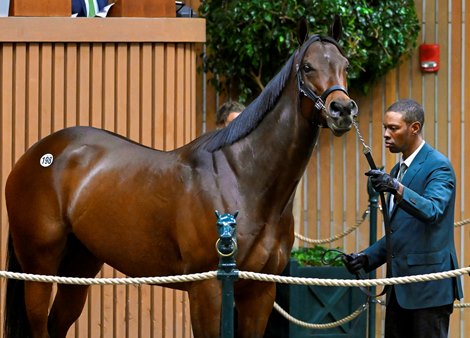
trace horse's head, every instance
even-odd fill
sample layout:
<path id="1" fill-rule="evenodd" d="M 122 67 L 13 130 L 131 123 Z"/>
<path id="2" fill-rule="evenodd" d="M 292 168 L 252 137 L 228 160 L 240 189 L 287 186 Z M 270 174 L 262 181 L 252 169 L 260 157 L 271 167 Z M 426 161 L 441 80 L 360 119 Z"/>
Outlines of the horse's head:
<path id="1" fill-rule="evenodd" d="M 347 90 L 347 69 L 349 64 L 336 41 L 341 33 L 341 22 L 336 18 L 332 28 L 332 38 L 316 35 L 309 37 L 307 27 L 304 21 L 299 25 L 299 41 L 304 42 L 296 55 L 295 62 L 298 88 L 301 94 L 306 97 L 302 101 L 302 114 L 311 122 L 331 129 L 335 136 L 339 136 L 350 130 L 353 125 L 353 120 L 358 110 L 356 103 L 349 96 Z"/>

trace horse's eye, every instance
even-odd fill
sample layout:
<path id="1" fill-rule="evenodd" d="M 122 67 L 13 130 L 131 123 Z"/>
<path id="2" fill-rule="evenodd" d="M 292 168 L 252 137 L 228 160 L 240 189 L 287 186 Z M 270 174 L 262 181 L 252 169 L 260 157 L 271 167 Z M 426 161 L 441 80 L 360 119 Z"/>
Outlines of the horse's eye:
<path id="1" fill-rule="evenodd" d="M 307 73 L 312 71 L 314 69 L 308 64 L 304 64 L 303 67 L 304 72 Z"/>

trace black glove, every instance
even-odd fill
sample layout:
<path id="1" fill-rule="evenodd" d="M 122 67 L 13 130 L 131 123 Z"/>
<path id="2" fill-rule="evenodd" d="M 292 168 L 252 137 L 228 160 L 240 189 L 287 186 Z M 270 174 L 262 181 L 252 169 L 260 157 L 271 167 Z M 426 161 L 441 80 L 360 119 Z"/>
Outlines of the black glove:
<path id="1" fill-rule="evenodd" d="M 399 183 L 397 179 L 392 177 L 388 174 L 380 170 L 373 169 L 366 172 L 365 175 L 370 177 L 371 182 L 373 189 L 380 193 L 383 192 L 390 192 L 394 194 L 398 191 Z"/>
<path id="2" fill-rule="evenodd" d="M 343 262 L 348 271 L 352 274 L 358 274 L 361 269 L 367 269 L 368 267 L 368 257 L 366 254 L 362 253 L 352 253 L 349 255 L 344 255 L 343 258 Z"/>

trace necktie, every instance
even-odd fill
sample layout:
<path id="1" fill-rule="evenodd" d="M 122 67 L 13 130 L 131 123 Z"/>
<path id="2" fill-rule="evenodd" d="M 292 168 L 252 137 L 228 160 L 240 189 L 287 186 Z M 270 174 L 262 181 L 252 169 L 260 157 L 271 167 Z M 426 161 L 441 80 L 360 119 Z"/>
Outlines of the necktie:
<path id="1" fill-rule="evenodd" d="M 404 162 L 400 165 L 400 168 L 397 177 L 397 179 L 400 183 L 408 167 Z M 390 205 L 389 203 L 390 210 L 393 210 L 394 204 L 395 204 L 394 197 L 395 196 L 391 195 L 390 200 Z"/>
<path id="2" fill-rule="evenodd" d="M 95 5 L 94 0 L 88 0 L 88 17 L 95 17 L 96 13 Z"/>
<path id="3" fill-rule="evenodd" d="M 400 166 L 400 168 L 397 176 L 397 180 L 400 182 L 401 182 L 404 175 L 406 171 L 408 166 L 404 163 L 403 162 Z"/>

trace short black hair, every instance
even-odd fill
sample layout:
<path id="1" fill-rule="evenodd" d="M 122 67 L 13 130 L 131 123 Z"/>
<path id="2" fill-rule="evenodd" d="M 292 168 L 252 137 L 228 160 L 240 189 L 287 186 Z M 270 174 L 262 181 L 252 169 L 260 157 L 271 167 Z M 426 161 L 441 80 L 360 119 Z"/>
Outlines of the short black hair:
<path id="1" fill-rule="evenodd" d="M 225 124 L 227 118 L 230 113 L 235 112 L 241 112 L 245 109 L 244 105 L 236 101 L 227 101 L 219 107 L 219 108 L 216 115 L 216 123 L 217 125 L 221 125 Z"/>
<path id="2" fill-rule="evenodd" d="M 424 110 L 422 106 L 414 100 L 410 99 L 401 99 L 392 104 L 385 112 L 397 112 L 403 115 L 403 118 L 406 123 L 409 124 L 416 122 L 420 123 L 421 127 L 419 131 L 421 133 L 424 123 Z"/>

